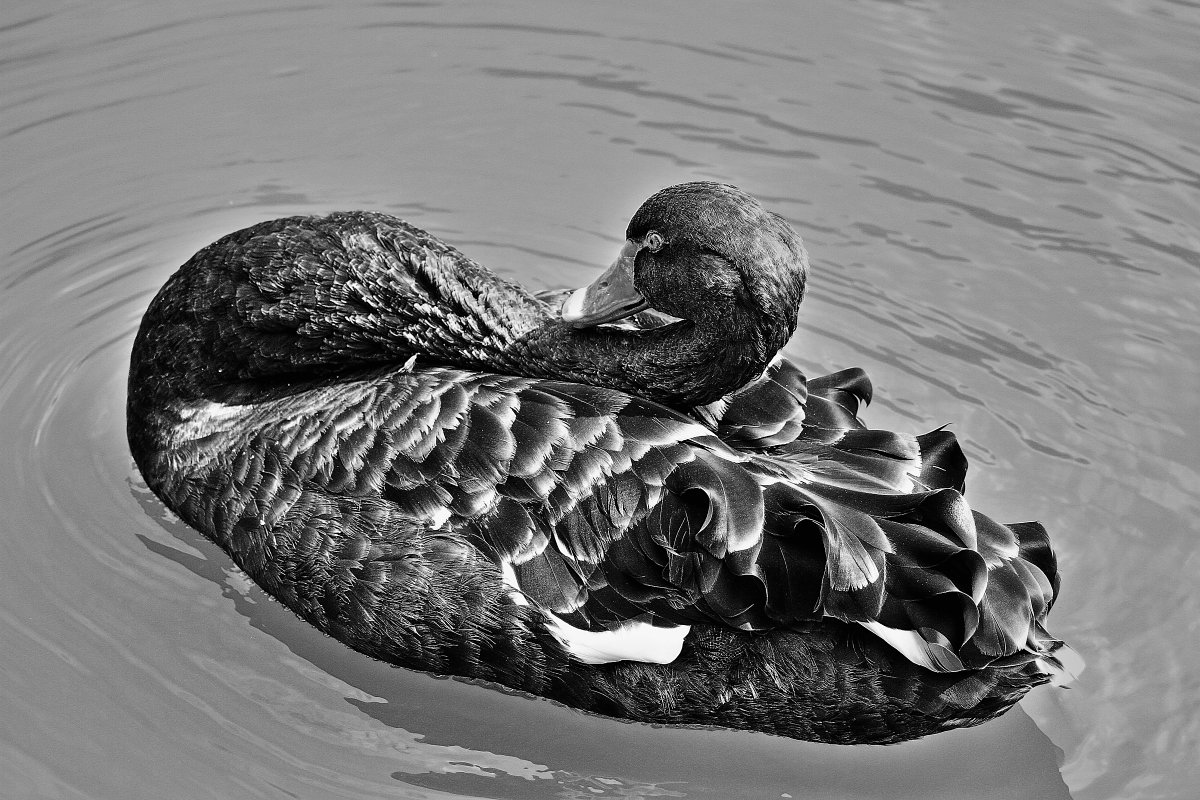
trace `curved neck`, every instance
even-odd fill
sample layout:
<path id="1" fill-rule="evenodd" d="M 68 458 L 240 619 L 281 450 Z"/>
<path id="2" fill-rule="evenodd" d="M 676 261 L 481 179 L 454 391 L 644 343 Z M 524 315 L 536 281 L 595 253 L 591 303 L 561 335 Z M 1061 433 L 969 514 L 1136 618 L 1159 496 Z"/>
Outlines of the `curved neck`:
<path id="1" fill-rule="evenodd" d="M 770 330 L 752 325 L 735 315 L 718 327 L 685 321 L 646 330 L 633 330 L 611 327 L 577 329 L 554 319 L 507 346 L 502 355 L 505 366 L 527 376 L 573 381 L 621 390 L 676 408 L 689 408 L 709 403 L 746 384 L 763 372 L 783 343 Z"/>

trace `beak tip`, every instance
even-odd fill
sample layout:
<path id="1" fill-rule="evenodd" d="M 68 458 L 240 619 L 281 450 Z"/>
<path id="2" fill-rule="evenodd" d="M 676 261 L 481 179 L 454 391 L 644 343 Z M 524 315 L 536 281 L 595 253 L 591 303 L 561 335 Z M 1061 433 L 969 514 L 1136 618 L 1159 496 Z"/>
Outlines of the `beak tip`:
<path id="1" fill-rule="evenodd" d="M 563 303 L 559 313 L 563 322 L 576 328 L 586 328 L 623 319 L 646 307 L 646 301 L 633 283 L 634 262 L 637 244 L 631 241 L 626 244 L 617 260 L 598 278 L 587 286 L 572 292 Z"/>
<path id="2" fill-rule="evenodd" d="M 570 324 L 576 324 L 584 315 L 584 310 L 586 293 L 586 289 L 579 289 L 572 292 L 563 303 L 560 310 L 560 315 L 563 321 Z"/>

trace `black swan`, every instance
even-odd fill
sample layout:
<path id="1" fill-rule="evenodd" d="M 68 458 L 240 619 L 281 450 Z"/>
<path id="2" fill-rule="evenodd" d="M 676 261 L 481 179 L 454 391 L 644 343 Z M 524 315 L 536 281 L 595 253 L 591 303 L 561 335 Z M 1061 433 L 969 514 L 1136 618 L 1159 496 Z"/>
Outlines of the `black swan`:
<path id="1" fill-rule="evenodd" d="M 559 306 L 491 273 L 429 234 L 392 216 L 364 211 L 273 220 L 230 234 L 197 253 L 170 278 L 148 307 L 132 350 L 127 433 L 135 461 L 149 487 L 184 520 L 217 543 L 266 591 L 311 624 L 362 653 L 405 667 L 491 681 L 598 713 L 640 721 L 744 728 L 815 741 L 888 743 L 986 720 L 1005 711 L 1031 687 L 1069 673 L 1075 656 L 1042 627 L 1059 587 L 1055 557 L 1038 523 L 1003 525 L 970 510 L 962 496 L 966 462 L 952 434 L 941 430 L 918 436 L 866 429 L 856 416 L 871 387 L 858 369 L 810 381 L 777 354 L 793 333 L 807 275 L 807 256 L 793 228 L 742 190 L 713 183 L 691 183 L 660 190 L 633 215 L 622 255 L 603 277 Z"/>

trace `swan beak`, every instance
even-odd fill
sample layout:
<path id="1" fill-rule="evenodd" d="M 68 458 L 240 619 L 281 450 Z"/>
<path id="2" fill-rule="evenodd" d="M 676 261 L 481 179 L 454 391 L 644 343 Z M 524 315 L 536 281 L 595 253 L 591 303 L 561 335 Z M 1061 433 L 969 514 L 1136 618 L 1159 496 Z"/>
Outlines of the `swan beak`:
<path id="1" fill-rule="evenodd" d="M 573 292 L 562 305 L 561 314 L 563 321 L 577 328 L 589 327 L 626 318 L 648 307 L 648 303 L 635 287 L 633 280 L 635 258 L 641 244 L 630 240 L 625 245 L 615 262 L 595 281 L 589 285 Z"/>

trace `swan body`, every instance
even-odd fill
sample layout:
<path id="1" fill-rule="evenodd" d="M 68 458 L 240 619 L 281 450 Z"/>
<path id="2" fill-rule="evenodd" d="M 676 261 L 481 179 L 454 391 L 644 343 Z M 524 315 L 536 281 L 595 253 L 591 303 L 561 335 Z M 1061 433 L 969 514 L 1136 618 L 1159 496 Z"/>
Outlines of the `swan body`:
<path id="1" fill-rule="evenodd" d="M 856 415 L 872 390 L 863 372 L 852 370 L 811 381 L 776 354 L 792 333 L 807 274 L 807 256 L 790 226 L 732 186 L 687 184 L 657 193 L 632 218 L 623 253 L 605 276 L 558 307 L 491 273 L 427 233 L 387 215 L 358 212 L 277 220 L 236 232 L 203 249 L 172 276 L 150 305 L 135 341 L 129 383 L 128 432 L 134 458 L 149 487 L 182 518 L 219 544 L 264 589 L 307 621 L 363 653 L 403 666 L 495 682 L 602 714 L 652 722 L 719 725 L 832 742 L 892 742 L 981 721 L 1010 708 L 1029 688 L 1064 673 L 1069 651 L 1041 627 L 1058 589 L 1057 568 L 1044 530 L 1035 523 L 1001 525 L 970 509 L 962 496 L 966 462 L 948 431 L 913 436 L 866 429 Z"/>

